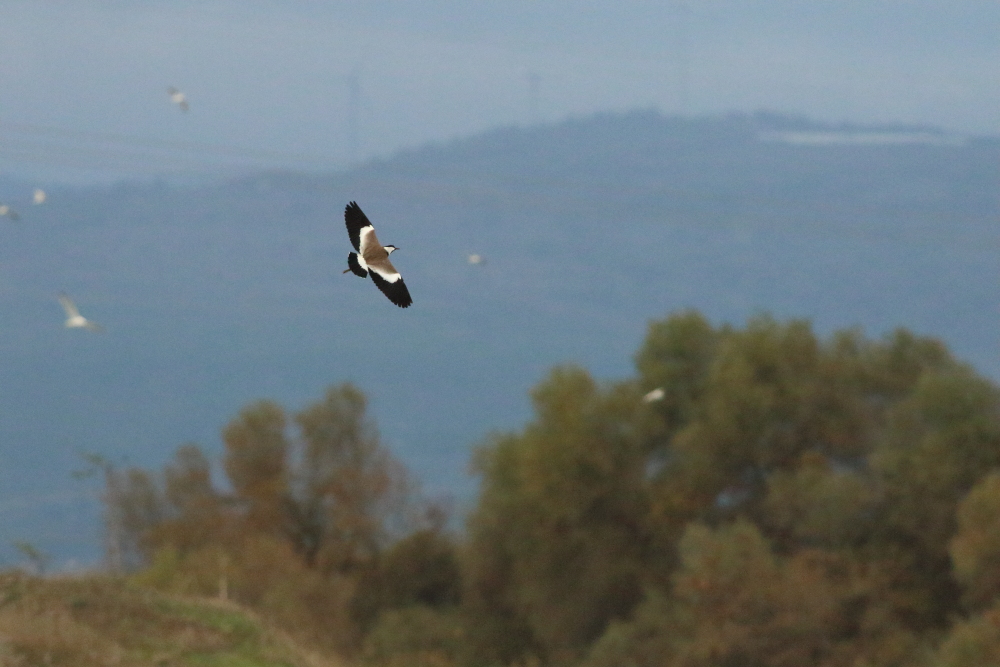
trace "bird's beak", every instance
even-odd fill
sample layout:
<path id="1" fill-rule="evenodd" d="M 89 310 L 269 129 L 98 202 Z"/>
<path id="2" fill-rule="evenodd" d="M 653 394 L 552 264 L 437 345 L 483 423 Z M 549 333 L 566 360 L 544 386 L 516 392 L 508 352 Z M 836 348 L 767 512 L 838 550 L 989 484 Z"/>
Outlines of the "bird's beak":
<path id="1" fill-rule="evenodd" d="M 351 268 L 347 269 L 341 272 L 344 274 L 345 274 L 352 270 L 350 269 Z"/>

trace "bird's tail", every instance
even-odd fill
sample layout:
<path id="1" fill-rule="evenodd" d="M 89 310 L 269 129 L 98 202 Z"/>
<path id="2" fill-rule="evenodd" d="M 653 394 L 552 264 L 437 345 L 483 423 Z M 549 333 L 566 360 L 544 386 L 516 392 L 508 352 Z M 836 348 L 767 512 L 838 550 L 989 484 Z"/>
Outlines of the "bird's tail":
<path id="1" fill-rule="evenodd" d="M 361 267 L 356 253 L 352 252 L 348 256 L 348 269 L 342 273 L 346 273 L 349 271 L 362 278 L 367 277 L 368 273 L 366 270 Z"/>

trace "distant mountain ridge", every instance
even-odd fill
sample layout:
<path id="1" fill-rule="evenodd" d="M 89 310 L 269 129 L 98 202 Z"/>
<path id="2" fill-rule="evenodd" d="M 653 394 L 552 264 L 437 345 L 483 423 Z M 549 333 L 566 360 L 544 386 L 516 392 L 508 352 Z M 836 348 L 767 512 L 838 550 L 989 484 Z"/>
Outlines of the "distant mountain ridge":
<path id="1" fill-rule="evenodd" d="M 601 377 L 626 377 L 647 321 L 681 308 L 695 307 L 715 321 L 740 321 L 757 312 L 812 319 L 820 333 L 857 324 L 873 336 L 900 325 L 943 338 L 956 353 L 990 376 L 1000 377 L 1000 310 L 997 303 L 1000 142 L 920 127 L 832 125 L 767 113 L 684 118 L 645 110 L 580 118 L 538 127 L 509 127 L 408 151 L 337 174 L 262 173 L 211 185 L 124 184 L 90 189 L 50 187 L 44 206 L 22 205 L 22 221 L 0 226 L 0 349 L 3 361 L 0 396 L 0 530 L 11 539 L 31 540 L 60 558 L 94 559 L 99 546 L 95 488 L 69 479 L 81 450 L 158 468 L 182 442 L 195 441 L 217 456 L 220 427 L 251 399 L 272 398 L 294 410 L 319 397 L 326 385 L 351 379 L 365 391 L 386 440 L 432 492 L 470 500 L 476 486 L 466 472 L 469 448 L 495 429 L 518 428 L 528 414 L 527 390 L 555 363 L 580 362 Z M 378 228 L 380 241 L 401 247 L 392 258 L 413 294 L 414 306 L 401 313 L 370 286 L 342 272 L 350 246 L 342 221 L 343 206 L 356 199 Z M 776 141 L 768 133 L 919 133 L 942 141 L 878 143 Z M 105 336 L 64 330 L 56 293 L 66 290 L 85 314 L 108 326 Z M 31 196 L 24 184 L 0 180 L 0 202 Z M 485 264 L 469 265 L 469 253 L 482 254 Z"/>

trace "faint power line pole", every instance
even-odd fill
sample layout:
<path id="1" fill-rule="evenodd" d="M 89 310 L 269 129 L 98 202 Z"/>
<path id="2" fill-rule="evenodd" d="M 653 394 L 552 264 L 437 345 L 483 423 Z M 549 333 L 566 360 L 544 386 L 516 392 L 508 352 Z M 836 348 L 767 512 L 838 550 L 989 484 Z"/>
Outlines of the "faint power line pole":
<path id="1" fill-rule="evenodd" d="M 349 162 L 352 166 L 358 162 L 360 153 L 360 112 L 362 92 L 359 73 L 357 68 L 347 76 L 348 95 L 347 118 L 347 130 L 348 158 Z"/>
<path id="2" fill-rule="evenodd" d="M 528 94 L 528 120 L 529 124 L 540 124 L 539 99 L 540 75 L 536 72 L 530 72 L 527 74 Z"/>
<path id="3" fill-rule="evenodd" d="M 691 10 L 686 0 L 677 0 L 675 7 L 676 74 L 676 95 L 678 112 L 683 115 L 690 113 L 691 64 L 690 59 L 690 26 Z"/>

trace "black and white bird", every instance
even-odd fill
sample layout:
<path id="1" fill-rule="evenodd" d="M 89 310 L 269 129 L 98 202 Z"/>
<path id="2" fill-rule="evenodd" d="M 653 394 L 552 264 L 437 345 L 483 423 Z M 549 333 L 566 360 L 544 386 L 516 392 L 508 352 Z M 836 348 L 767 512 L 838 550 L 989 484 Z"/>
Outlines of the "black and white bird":
<path id="1" fill-rule="evenodd" d="M 58 299 L 66 314 L 65 328 L 84 328 L 91 331 L 98 332 L 105 330 L 98 324 L 89 320 L 81 315 L 74 303 L 66 293 L 59 293 Z"/>
<path id="2" fill-rule="evenodd" d="M 376 236 L 373 226 L 356 202 L 351 201 L 345 208 L 345 222 L 351 242 L 357 251 L 348 254 L 348 268 L 343 273 L 351 272 L 362 278 L 370 275 L 376 286 L 397 306 L 405 308 L 412 304 L 412 299 L 401 276 L 389 260 L 389 255 L 398 248 L 392 245 L 382 246 Z"/>

